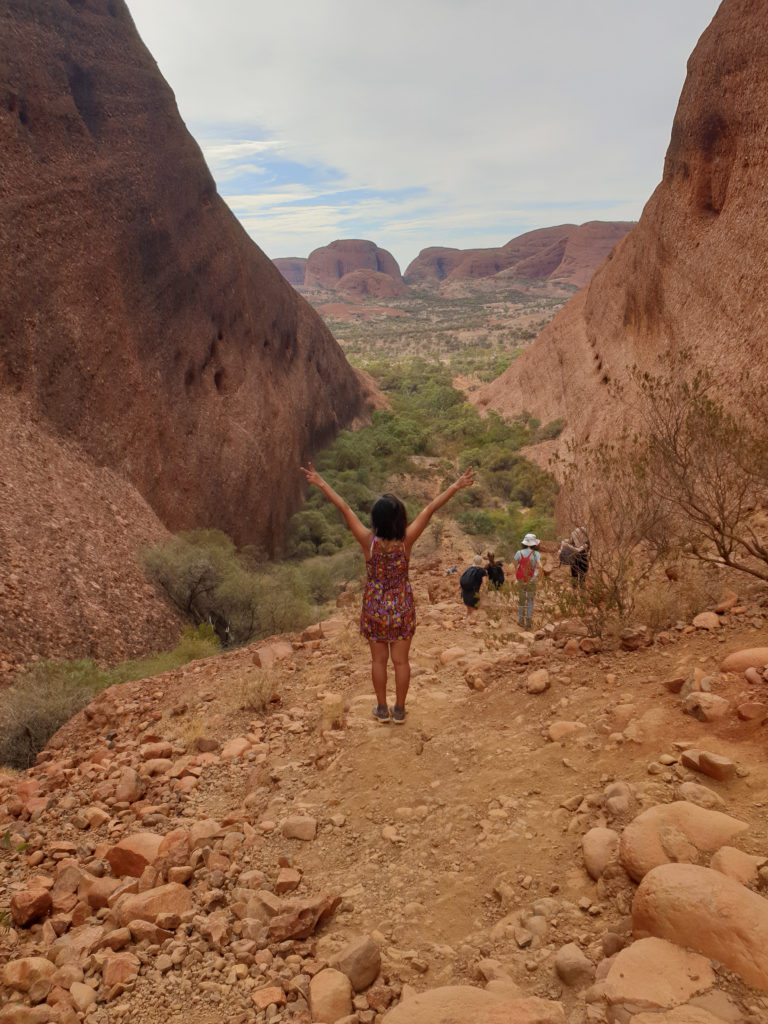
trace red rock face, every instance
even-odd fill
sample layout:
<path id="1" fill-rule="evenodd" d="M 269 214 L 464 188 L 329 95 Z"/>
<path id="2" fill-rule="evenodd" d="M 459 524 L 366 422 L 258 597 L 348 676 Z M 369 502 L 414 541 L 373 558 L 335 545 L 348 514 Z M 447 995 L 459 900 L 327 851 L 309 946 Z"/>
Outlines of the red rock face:
<path id="1" fill-rule="evenodd" d="M 404 297 L 409 294 L 409 288 L 400 280 L 381 272 L 370 270 L 357 270 L 346 274 L 340 279 L 337 285 L 337 291 L 342 292 L 351 297 L 366 297 L 382 299 L 392 299 Z"/>
<path id="2" fill-rule="evenodd" d="M 441 248 L 426 248 L 407 268 L 403 278 L 408 285 L 435 284 L 440 282 L 492 277 L 500 279 L 517 278 L 555 281 L 582 286 L 588 282 L 597 266 L 602 262 L 614 246 L 632 227 L 631 222 L 601 222 L 595 221 L 579 226 L 569 224 L 527 232 L 499 248 L 462 250 Z"/>
<path id="3" fill-rule="evenodd" d="M 305 277 L 307 262 L 306 258 L 294 257 L 296 258 L 278 258 L 273 260 L 274 264 L 286 280 L 293 286 L 303 286 Z"/>
<path id="4" fill-rule="evenodd" d="M 17 0 L 0 11 L 3 60 L 0 66 L 0 224 L 0 391 L 23 395 L 30 414 L 56 436 L 74 441 L 98 465 L 109 467 L 132 483 L 170 530 L 212 525 L 270 552 L 279 547 L 285 521 L 298 504 L 302 482 L 297 465 L 365 411 L 358 380 L 325 326 L 243 231 L 217 192 L 198 148 L 181 121 L 171 92 L 137 35 L 123 0 Z"/>
<path id="5" fill-rule="evenodd" d="M 688 61 L 688 73 L 675 118 L 662 181 L 647 204 L 639 223 L 616 247 L 588 286 L 567 304 L 532 345 L 499 379 L 476 393 L 480 405 L 513 415 L 525 407 L 545 422 L 561 416 L 567 420 L 566 438 L 607 437 L 629 412 L 610 397 L 607 381 L 624 382 L 632 365 L 651 370 L 664 350 L 692 349 L 699 364 L 724 377 L 746 368 L 759 380 L 767 380 L 765 322 L 765 256 L 768 240 L 765 193 L 768 170 L 768 141 L 763 127 L 768 119 L 768 54 L 762 42 L 768 17 L 768 0 L 725 0 Z"/>
<path id="6" fill-rule="evenodd" d="M 324 247 L 314 250 L 308 258 L 304 283 L 306 287 L 336 288 L 338 283 L 345 275 L 358 270 L 374 271 L 389 276 L 398 282 L 402 281 L 398 264 L 390 253 L 369 241 L 345 239 L 335 241 Z"/>

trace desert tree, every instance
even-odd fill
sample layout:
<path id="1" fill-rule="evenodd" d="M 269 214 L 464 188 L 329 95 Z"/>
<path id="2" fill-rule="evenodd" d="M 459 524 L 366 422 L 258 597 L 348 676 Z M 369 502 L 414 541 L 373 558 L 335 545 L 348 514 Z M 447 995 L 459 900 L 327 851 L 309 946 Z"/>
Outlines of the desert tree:
<path id="1" fill-rule="evenodd" d="M 589 570 L 583 587 L 562 586 L 557 600 L 561 611 L 577 613 L 587 618 L 595 632 L 603 632 L 611 617 L 624 622 L 631 618 L 636 597 L 657 563 L 667 555 L 669 548 L 669 514 L 666 505 L 648 485 L 647 470 L 642 453 L 632 437 L 624 435 L 615 443 L 603 443 L 585 447 L 571 443 L 562 455 L 553 460 L 553 469 L 561 482 L 558 504 L 558 519 L 573 526 L 585 526 L 590 539 Z"/>
<path id="2" fill-rule="evenodd" d="M 768 407 L 768 390 L 744 373 L 713 375 L 702 368 L 689 377 L 685 373 L 686 354 L 668 358 L 659 374 L 634 372 L 632 376 L 639 413 L 640 431 L 632 443 L 648 496 L 665 509 L 667 524 L 681 549 L 700 561 L 731 568 L 768 581 L 768 439 L 764 415 Z"/>

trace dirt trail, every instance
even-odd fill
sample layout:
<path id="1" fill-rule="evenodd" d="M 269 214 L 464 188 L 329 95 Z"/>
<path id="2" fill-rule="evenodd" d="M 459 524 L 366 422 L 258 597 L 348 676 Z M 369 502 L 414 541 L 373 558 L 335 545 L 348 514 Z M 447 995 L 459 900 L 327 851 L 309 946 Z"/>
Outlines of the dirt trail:
<path id="1" fill-rule="evenodd" d="M 277 638 L 291 644 L 268 673 L 253 667 L 254 647 L 186 667 L 164 677 L 114 688 L 59 733 L 52 746 L 57 760 L 78 751 L 87 764 L 110 731 L 126 757 L 149 737 L 170 741 L 178 754 L 204 736 L 218 744 L 249 734 L 253 747 L 232 761 L 210 756 L 189 793 L 172 795 L 164 778 L 153 780 L 142 824 L 132 811 L 84 835 L 72 815 L 94 800 L 95 771 L 88 780 L 72 772 L 69 800 L 21 828 L 35 849 L 63 836 L 98 852 L 98 844 L 147 827 L 163 832 L 198 819 L 250 823 L 259 839 L 236 871 L 257 867 L 272 878 L 281 857 L 304 872 L 299 894 L 323 889 L 344 895 L 341 907 L 317 934 L 313 954 L 323 962 L 355 935 L 372 934 L 381 946 L 385 973 L 395 998 L 405 984 L 419 990 L 450 983 L 484 984 L 479 961 L 493 957 L 524 992 L 562 1001 L 573 1024 L 586 1020 L 583 992 L 565 987 L 553 969 L 554 953 L 574 941 L 597 963 L 603 958 L 605 933 L 626 931 L 633 885 L 594 883 L 584 870 L 580 837 L 597 823 L 620 827 L 646 806 L 675 799 L 680 782 L 692 778 L 724 797 L 727 812 L 751 824 L 739 846 L 758 855 L 768 854 L 766 726 L 739 720 L 733 712 L 717 723 L 700 722 L 682 713 L 680 697 L 662 686 L 683 667 L 715 673 L 725 652 L 768 644 L 764 610 L 725 615 L 719 632 L 672 632 L 669 643 L 630 652 L 566 655 L 542 628 L 535 640 L 519 633 L 507 598 L 489 599 L 477 618 L 468 623 L 457 597 L 457 576 L 445 575 L 454 560 L 433 552 L 415 565 L 420 618 L 412 654 L 413 677 L 405 726 L 381 725 L 373 721 L 368 652 L 356 632 L 357 604 L 349 601 L 321 638 Z M 179 975 L 143 972 L 120 1001 L 141 1024 L 218 1020 L 225 1009 L 232 1019 L 247 1019 L 248 991 L 224 984 L 214 952 L 191 990 Z M 679 765 L 680 750 L 688 746 L 705 748 L 735 760 L 740 774 L 727 784 L 705 778 Z M 244 706 L 254 676 L 268 676 L 281 697 L 261 716 Z M 629 784 L 634 797 L 626 817 L 607 815 L 603 792 L 615 780 Z M 313 817 L 319 826 L 313 842 L 284 838 L 280 824 L 293 813 Z M 768 1003 L 727 973 L 718 980 L 737 1006 L 763 1006 L 768 1020 Z M 5 862 L 6 895 L 34 872 L 19 854 Z M 538 695 L 526 691 L 527 676 L 541 666 L 549 669 L 550 687 Z M 717 692 L 737 705 L 747 683 L 718 677 Z M 552 743 L 547 729 L 555 722 L 581 723 L 569 736 Z M 488 689 L 471 692 L 465 678 L 474 665 Z M 330 728 L 337 696 L 344 703 L 343 728 Z M 99 1007 L 87 1017 L 96 1024 L 114 1019 Z M 198 988 L 200 978 L 211 980 L 213 995 Z M 534 908 L 538 931 L 527 928 Z M 199 886 L 212 884 L 204 871 Z"/>

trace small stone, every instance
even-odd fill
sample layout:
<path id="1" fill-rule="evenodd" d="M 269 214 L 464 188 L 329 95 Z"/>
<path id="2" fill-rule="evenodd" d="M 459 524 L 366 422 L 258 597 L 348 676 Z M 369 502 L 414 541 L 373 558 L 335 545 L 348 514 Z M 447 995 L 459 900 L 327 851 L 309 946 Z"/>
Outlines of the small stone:
<path id="1" fill-rule="evenodd" d="M 313 1020 L 320 1021 L 334 1022 L 352 1013 L 352 986 L 349 978 L 340 971 L 333 968 L 327 968 L 322 970 L 311 979 L 309 987 L 309 999 Z"/>
<path id="2" fill-rule="evenodd" d="M 618 856 L 620 838 L 618 833 L 611 829 L 600 827 L 596 827 L 589 830 L 582 838 L 582 849 L 586 869 L 591 878 L 595 880 L 600 878 L 609 864 L 615 861 Z"/>
<path id="3" fill-rule="evenodd" d="M 444 665 L 460 659 L 466 656 L 467 652 L 465 649 L 459 646 L 454 646 L 442 651 L 439 657 L 439 661 Z"/>
<path id="4" fill-rule="evenodd" d="M 548 738 L 553 742 L 558 742 L 576 733 L 582 732 L 587 728 L 582 722 L 560 721 L 556 721 L 550 725 L 547 731 Z"/>
<path id="5" fill-rule="evenodd" d="M 275 883 L 275 891 L 279 896 L 293 891 L 298 888 L 301 882 L 302 876 L 300 871 L 291 867 L 285 867 L 280 870 Z"/>
<path id="6" fill-rule="evenodd" d="M 585 988 L 591 984 L 595 976 L 595 967 L 575 943 L 568 943 L 559 950 L 555 956 L 555 968 L 558 975 L 565 984 L 573 988 Z"/>
<path id="7" fill-rule="evenodd" d="M 286 1001 L 286 996 L 284 991 L 281 987 L 275 986 L 270 986 L 255 990 L 251 994 L 252 1001 L 258 1009 L 265 1010 L 269 1006 L 273 1004 L 277 1006 L 285 1005 Z"/>
<path id="8" fill-rule="evenodd" d="M 95 1004 L 97 999 L 97 993 L 90 985 L 74 981 L 69 990 L 74 1003 L 75 1009 L 81 1013 L 86 1013 L 89 1007 Z"/>
<path id="9" fill-rule="evenodd" d="M 10 899 L 10 911 L 14 924 L 20 927 L 26 927 L 43 917 L 49 912 L 52 906 L 52 896 L 48 889 L 40 887 L 35 887 L 15 893 Z"/>
<path id="10" fill-rule="evenodd" d="M 686 782 L 681 784 L 678 790 L 679 797 L 683 799 L 707 809 L 720 809 L 726 806 L 725 800 L 712 790 L 705 786 L 694 782 Z"/>
<path id="11" fill-rule="evenodd" d="M 527 679 L 526 688 L 527 692 L 533 694 L 537 694 L 545 692 L 551 686 L 549 673 L 547 669 L 543 668 L 530 674 Z"/>
<path id="12" fill-rule="evenodd" d="M 712 631 L 718 630 L 721 626 L 721 621 L 719 616 L 714 612 L 702 612 L 693 619 L 692 625 L 697 629 Z"/>
<path id="13" fill-rule="evenodd" d="M 285 820 L 282 826 L 282 833 L 284 837 L 296 839 L 303 841 L 311 841 L 315 839 L 317 828 L 317 822 L 315 818 L 309 816 L 299 815 L 292 815 Z"/>
<path id="14" fill-rule="evenodd" d="M 0 978 L 4 986 L 15 991 L 26 992 L 35 984 L 41 980 L 51 981 L 56 971 L 55 965 L 45 957 L 24 957 L 11 961 L 3 966 L 0 972 Z"/>
<path id="15" fill-rule="evenodd" d="M 379 945 L 367 935 L 348 944 L 333 958 L 331 965 L 345 974 L 349 979 L 355 992 L 360 992 L 374 982 L 381 969 L 381 955 Z"/>
<path id="16" fill-rule="evenodd" d="M 686 712 L 701 721 L 711 722 L 723 718 L 727 713 L 730 705 L 728 700 L 711 693 L 703 692 L 695 692 L 688 695 L 683 702 L 683 707 Z"/>
<path id="17" fill-rule="evenodd" d="M 744 721 L 751 721 L 761 719 L 768 716 L 768 705 L 755 701 L 751 701 L 740 704 L 737 708 L 737 714 L 740 719 Z"/>

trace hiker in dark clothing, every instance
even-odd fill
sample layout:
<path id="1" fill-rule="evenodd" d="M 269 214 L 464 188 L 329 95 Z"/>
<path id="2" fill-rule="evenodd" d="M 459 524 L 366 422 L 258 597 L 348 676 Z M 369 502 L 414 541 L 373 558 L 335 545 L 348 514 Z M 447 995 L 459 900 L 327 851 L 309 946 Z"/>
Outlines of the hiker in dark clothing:
<path id="1" fill-rule="evenodd" d="M 471 613 L 479 604 L 479 593 L 484 580 L 488 575 L 487 571 L 483 566 L 483 558 L 478 555 L 473 560 L 473 564 L 462 573 L 459 581 L 462 600 L 467 610 L 467 617 L 471 617 Z"/>
<path id="2" fill-rule="evenodd" d="M 490 586 L 497 590 L 501 587 L 505 579 L 503 568 L 503 562 L 495 560 L 494 553 L 488 551 L 487 556 L 488 563 L 486 567 L 489 588 Z"/>

